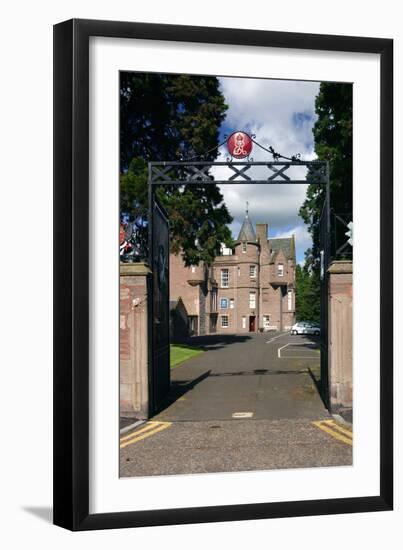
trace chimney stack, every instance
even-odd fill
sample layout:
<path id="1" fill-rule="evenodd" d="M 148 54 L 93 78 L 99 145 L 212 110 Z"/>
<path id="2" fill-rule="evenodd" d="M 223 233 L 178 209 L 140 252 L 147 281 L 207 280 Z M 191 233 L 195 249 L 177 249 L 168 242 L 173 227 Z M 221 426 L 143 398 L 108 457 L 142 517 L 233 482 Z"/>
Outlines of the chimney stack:
<path id="1" fill-rule="evenodd" d="M 257 223 L 256 226 L 256 230 L 257 240 L 260 242 L 261 246 L 266 243 L 267 243 L 268 235 L 268 224 L 266 223 Z"/>

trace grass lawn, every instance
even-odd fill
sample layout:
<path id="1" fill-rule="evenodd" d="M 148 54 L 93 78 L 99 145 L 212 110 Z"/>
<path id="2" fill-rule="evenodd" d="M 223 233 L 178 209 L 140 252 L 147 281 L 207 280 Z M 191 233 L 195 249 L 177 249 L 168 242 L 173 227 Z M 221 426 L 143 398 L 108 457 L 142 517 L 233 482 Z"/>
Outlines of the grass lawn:
<path id="1" fill-rule="evenodd" d="M 172 369 L 180 365 L 187 360 L 203 353 L 203 350 L 195 347 L 184 345 L 178 344 L 174 344 L 170 346 L 170 365 Z"/>

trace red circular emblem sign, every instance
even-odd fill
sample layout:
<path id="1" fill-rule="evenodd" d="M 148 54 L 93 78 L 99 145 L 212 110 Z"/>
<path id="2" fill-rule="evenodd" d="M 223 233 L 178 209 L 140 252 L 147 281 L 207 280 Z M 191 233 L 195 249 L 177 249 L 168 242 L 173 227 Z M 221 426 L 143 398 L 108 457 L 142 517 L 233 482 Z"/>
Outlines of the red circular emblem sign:
<path id="1" fill-rule="evenodd" d="M 230 135 L 227 141 L 227 147 L 229 152 L 231 156 L 237 159 L 242 159 L 249 156 L 252 150 L 252 140 L 250 136 L 244 132 L 235 132 Z"/>

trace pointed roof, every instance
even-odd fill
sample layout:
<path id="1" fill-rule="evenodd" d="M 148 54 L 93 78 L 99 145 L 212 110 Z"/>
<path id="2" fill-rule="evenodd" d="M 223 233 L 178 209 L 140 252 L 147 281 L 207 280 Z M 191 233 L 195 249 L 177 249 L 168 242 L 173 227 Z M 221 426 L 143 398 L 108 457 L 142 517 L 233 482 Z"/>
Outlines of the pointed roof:
<path id="1" fill-rule="evenodd" d="M 282 250 L 287 260 L 293 260 L 295 263 L 295 243 L 294 236 L 287 238 L 272 238 L 268 239 L 269 246 L 272 252 L 271 258 L 271 262 L 275 262 L 274 261 L 278 253 Z"/>
<path id="2" fill-rule="evenodd" d="M 245 241 L 252 242 L 256 241 L 256 235 L 252 224 L 249 218 L 248 207 L 248 203 L 246 203 L 246 210 L 245 217 L 240 230 L 237 241 Z"/>

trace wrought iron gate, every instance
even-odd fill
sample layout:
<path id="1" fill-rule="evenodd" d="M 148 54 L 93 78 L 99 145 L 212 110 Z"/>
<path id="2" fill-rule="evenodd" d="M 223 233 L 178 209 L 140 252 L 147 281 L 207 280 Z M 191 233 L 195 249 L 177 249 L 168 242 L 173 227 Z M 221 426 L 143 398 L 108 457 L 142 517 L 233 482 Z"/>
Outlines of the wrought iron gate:
<path id="1" fill-rule="evenodd" d="M 328 269 L 330 261 L 330 206 L 329 202 L 330 198 L 326 196 L 323 206 L 319 223 L 320 259 L 320 314 L 321 336 L 320 365 L 320 378 L 321 396 L 327 408 L 329 407 L 329 376 L 328 353 L 329 348 L 328 344 L 329 332 L 328 321 L 329 299 L 329 278 Z"/>
<path id="2" fill-rule="evenodd" d="M 155 414 L 160 408 L 170 388 L 170 352 L 169 329 L 169 226 L 167 214 L 159 203 L 156 196 L 152 192 L 151 197 L 151 224 L 152 230 L 149 234 L 150 258 L 150 265 L 152 269 L 152 292 L 149 300 L 150 306 L 151 350 L 150 348 L 151 366 L 149 380 L 149 391 L 150 413 Z"/>
<path id="3" fill-rule="evenodd" d="M 330 202 L 329 184 L 328 185 L 319 223 L 320 261 L 321 259 L 320 272 L 320 309 L 321 331 L 321 388 L 322 398 L 328 408 L 330 405 L 330 397 L 329 393 L 330 383 L 328 359 L 330 331 L 329 320 L 329 303 L 330 299 L 329 278 L 328 268 L 333 260 L 352 260 L 352 239 L 347 238 L 352 229 L 352 213 L 335 213 L 331 207 Z"/>

